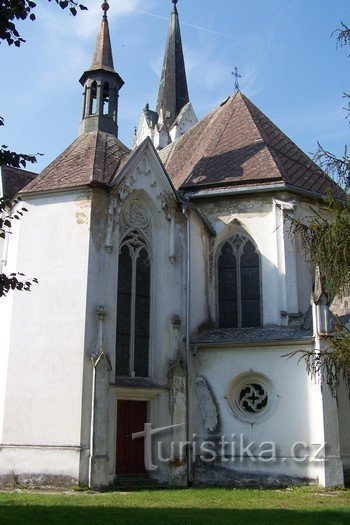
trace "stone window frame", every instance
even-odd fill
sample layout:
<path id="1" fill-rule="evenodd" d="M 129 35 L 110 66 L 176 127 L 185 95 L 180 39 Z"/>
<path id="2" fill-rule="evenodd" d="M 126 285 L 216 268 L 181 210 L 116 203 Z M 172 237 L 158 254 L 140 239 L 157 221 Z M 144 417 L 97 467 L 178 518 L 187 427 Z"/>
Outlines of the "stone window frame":
<path id="1" fill-rule="evenodd" d="M 259 258 L 259 282 L 260 304 L 260 323 L 259 327 L 263 326 L 263 294 L 262 271 L 261 253 L 254 239 L 242 228 L 238 231 L 232 232 L 221 241 L 216 250 L 215 259 L 215 302 L 217 325 L 218 327 L 220 320 L 219 297 L 219 268 L 218 264 L 222 249 L 226 242 L 230 242 L 234 237 L 239 236 L 246 239 L 241 245 L 238 251 L 238 262 L 239 262 L 245 245 L 249 241 L 252 243 Z M 241 265 L 237 263 L 237 327 L 231 327 L 234 328 L 242 328 L 242 306 L 240 298 L 241 298 L 241 281 L 240 277 L 241 273 Z"/>

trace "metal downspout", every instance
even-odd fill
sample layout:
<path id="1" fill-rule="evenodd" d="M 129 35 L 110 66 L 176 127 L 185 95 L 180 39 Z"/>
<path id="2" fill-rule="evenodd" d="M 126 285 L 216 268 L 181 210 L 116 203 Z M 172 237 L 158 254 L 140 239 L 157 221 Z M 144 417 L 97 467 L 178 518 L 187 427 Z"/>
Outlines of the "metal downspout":
<path id="1" fill-rule="evenodd" d="M 188 444 L 187 453 L 187 481 L 188 485 L 191 485 L 193 481 L 192 468 L 192 458 L 190 414 L 191 406 L 190 400 L 191 396 L 191 367 L 190 344 L 190 298 L 191 256 L 190 231 L 190 220 L 187 208 L 184 204 L 182 211 L 186 218 L 186 244 L 187 242 L 186 255 L 187 259 L 186 264 L 186 332 L 185 355 L 186 373 L 187 371 L 186 380 L 186 387 L 187 391 L 186 402 L 186 440 Z"/>
<path id="2" fill-rule="evenodd" d="M 89 465 L 88 480 L 89 488 L 92 488 L 92 460 L 94 453 L 94 430 L 95 408 L 95 400 L 96 378 L 96 368 L 93 363 L 92 372 L 92 400 L 91 411 L 90 434 L 90 444 Z"/>

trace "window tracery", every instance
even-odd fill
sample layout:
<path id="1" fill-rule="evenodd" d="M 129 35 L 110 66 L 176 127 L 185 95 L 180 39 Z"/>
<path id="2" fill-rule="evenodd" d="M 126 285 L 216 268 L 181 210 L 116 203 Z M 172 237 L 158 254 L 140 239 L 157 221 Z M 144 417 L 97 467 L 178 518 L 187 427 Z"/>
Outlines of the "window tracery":
<path id="1" fill-rule="evenodd" d="M 122 242 L 120 248 L 118 275 L 117 335 L 116 344 L 116 376 L 148 377 L 149 373 L 150 312 L 151 300 L 151 266 L 150 251 L 144 235 L 139 230 L 135 229 L 128 233 Z"/>
<path id="2" fill-rule="evenodd" d="M 260 272 L 260 257 L 255 246 L 252 241 L 247 235 L 241 233 L 237 233 L 223 243 L 219 251 L 217 263 L 218 273 L 218 294 L 219 326 L 223 328 L 246 327 L 255 327 L 261 325 L 261 295 Z"/>

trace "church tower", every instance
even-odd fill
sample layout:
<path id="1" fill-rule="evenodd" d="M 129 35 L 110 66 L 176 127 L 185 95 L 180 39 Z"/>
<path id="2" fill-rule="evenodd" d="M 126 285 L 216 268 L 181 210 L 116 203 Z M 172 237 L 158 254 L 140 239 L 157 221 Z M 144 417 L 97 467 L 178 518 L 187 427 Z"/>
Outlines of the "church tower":
<path id="1" fill-rule="evenodd" d="M 170 24 L 165 53 L 156 109 L 158 115 L 163 115 L 163 121 L 169 130 L 182 109 L 189 101 L 187 82 L 181 35 L 178 11 L 177 10 L 177 0 L 172 0 L 174 5 L 171 17 Z"/>
<path id="2" fill-rule="evenodd" d="M 124 84 L 123 80 L 114 68 L 107 13 L 109 5 L 105 0 L 102 5 L 103 15 L 97 40 L 96 47 L 91 66 L 80 78 L 80 83 L 84 86 L 83 103 L 83 113 L 79 131 L 81 133 L 93 131 L 101 131 L 114 134 L 118 137 L 118 127 L 117 120 L 119 91 Z"/>
<path id="3" fill-rule="evenodd" d="M 147 136 L 151 138 L 158 151 L 173 142 L 180 136 L 190 129 L 197 121 L 197 119 L 189 99 L 185 65 L 180 26 L 179 17 L 177 6 L 178 0 L 172 0 L 173 5 L 167 39 L 159 88 L 156 111 L 151 110 L 148 103 L 142 112 L 137 133 L 134 142 L 134 146 L 139 145 Z"/>

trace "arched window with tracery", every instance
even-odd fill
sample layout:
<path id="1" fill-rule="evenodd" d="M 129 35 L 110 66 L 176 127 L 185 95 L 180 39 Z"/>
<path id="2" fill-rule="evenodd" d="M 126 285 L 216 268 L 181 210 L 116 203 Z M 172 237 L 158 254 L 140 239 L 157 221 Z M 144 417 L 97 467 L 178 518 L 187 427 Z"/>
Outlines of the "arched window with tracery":
<path id="1" fill-rule="evenodd" d="M 219 326 L 223 328 L 246 327 L 254 327 L 261 326 L 261 299 L 260 256 L 255 245 L 249 237 L 238 232 L 222 244 L 218 254 L 217 270 L 218 272 L 218 294 Z"/>
<path id="2" fill-rule="evenodd" d="M 136 230 L 127 235 L 122 242 L 119 256 L 118 277 L 117 331 L 116 344 L 116 376 L 149 377 L 150 310 L 151 262 L 149 248 L 143 235 Z"/>

